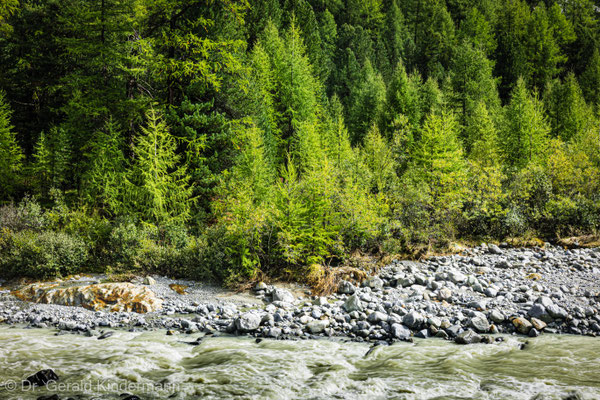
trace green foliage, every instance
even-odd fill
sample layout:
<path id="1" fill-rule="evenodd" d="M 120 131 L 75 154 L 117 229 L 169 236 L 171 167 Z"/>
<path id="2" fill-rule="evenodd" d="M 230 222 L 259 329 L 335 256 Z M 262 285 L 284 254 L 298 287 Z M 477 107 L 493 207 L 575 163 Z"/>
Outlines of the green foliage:
<path id="1" fill-rule="evenodd" d="M 13 14 L 17 11 L 19 4 L 19 0 L 7 0 L 0 3 L 0 33 L 8 33 L 12 32 L 12 27 L 7 23 L 7 19 Z"/>
<path id="2" fill-rule="evenodd" d="M 378 120 L 383 111 L 385 99 L 385 85 L 381 76 L 374 71 L 371 63 L 367 60 L 363 68 L 360 82 L 352 96 L 353 101 L 349 109 L 350 113 L 349 126 L 353 144 L 360 144 L 372 123 Z"/>
<path id="3" fill-rule="evenodd" d="M 574 75 L 570 72 L 566 77 L 563 82 L 555 82 L 547 88 L 547 92 L 544 97 L 553 136 L 558 137 L 566 141 L 578 136 L 583 132 L 591 128 L 594 124 L 592 111 L 587 105 L 583 97 L 582 92 Z"/>
<path id="4" fill-rule="evenodd" d="M 16 141 L 16 136 L 10 123 L 11 111 L 5 99 L 5 93 L 0 90 L 0 186 L 3 190 L 0 196 L 0 200 L 6 200 L 14 191 L 22 166 L 22 161 L 23 155 L 19 146 Z M 0 18 L 0 25 L 2 20 Z"/>
<path id="5" fill-rule="evenodd" d="M 550 131 L 541 102 L 538 99 L 537 94 L 531 95 L 528 91 L 523 80 L 519 79 L 512 93 L 511 100 L 506 109 L 505 125 L 500 137 L 501 149 L 505 165 L 510 169 L 519 169 L 533 162 L 539 161 L 544 155 L 547 136 Z"/>
<path id="6" fill-rule="evenodd" d="M 560 66 L 568 59 L 561 51 L 560 44 L 566 45 L 574 39 L 570 25 L 556 4 L 551 9 L 549 14 L 543 2 L 542 3 L 533 10 L 527 32 L 529 42 L 527 45 L 527 53 L 528 63 L 526 76 L 530 77 L 532 85 L 541 90 L 552 79 L 560 72 Z M 551 18 L 558 20 L 552 22 Z"/>
<path id="7" fill-rule="evenodd" d="M 89 165 L 84 175 L 82 184 L 83 197 L 90 206 L 100 209 L 109 214 L 116 215 L 121 212 L 123 198 L 126 162 L 123 150 L 122 138 L 119 127 L 111 117 L 102 129 L 96 133 L 96 137 L 90 142 L 88 151 L 86 155 Z"/>
<path id="8" fill-rule="evenodd" d="M 45 231 L 41 233 L 27 230 L 18 232 L 12 232 L 4 227 L 0 232 L 0 267 L 1 275 L 5 278 L 11 278 L 24 276 L 41 279 L 57 276 L 64 276 L 81 272 L 86 265 L 88 257 L 88 250 L 85 244 L 81 239 L 59 232 Z"/>
<path id="9" fill-rule="evenodd" d="M 600 51 L 596 47 L 588 63 L 584 72 L 581 76 L 580 84 L 587 101 L 595 109 L 597 114 L 600 110 Z"/>
<path id="10" fill-rule="evenodd" d="M 67 132 L 61 127 L 52 127 L 48 134 L 41 132 L 40 136 L 35 146 L 33 157 L 34 161 L 31 167 L 31 171 L 36 184 L 35 188 L 38 193 L 47 199 L 52 188 L 62 189 L 69 176 L 71 163 L 71 146 Z"/>
<path id="11" fill-rule="evenodd" d="M 421 104 L 419 80 L 415 77 L 409 77 L 404 66 L 400 61 L 397 65 L 391 80 L 387 89 L 386 102 L 384 111 L 382 117 L 383 122 L 382 129 L 387 132 L 391 129 L 395 119 L 401 114 L 405 116 L 413 127 L 417 127 L 420 124 L 422 111 Z"/>
<path id="12" fill-rule="evenodd" d="M 4 253 L 17 269 L 10 273 L 48 276 L 81 270 L 156 272 L 235 283 L 265 275 L 306 280 L 313 271 L 344 262 L 347 252 L 407 251 L 417 255 L 431 246 L 443 246 L 453 239 L 502 238 L 507 235 L 537 235 L 548 239 L 565 234 L 595 233 L 600 226 L 600 157 L 599 122 L 600 90 L 599 15 L 594 0 L 527 1 L 523 0 L 331 0 L 218 0 L 214 1 L 180 0 L 4 0 L 0 8 L 0 201 L 12 201 L 0 209 Z"/>
<path id="13" fill-rule="evenodd" d="M 497 92 L 495 79 L 492 74 L 492 65 L 486 57 L 483 51 L 474 47 L 469 42 L 463 42 L 463 44 L 457 48 L 452 61 L 451 74 L 452 97 L 461 122 L 463 126 L 467 125 L 466 121 L 474 112 L 474 108 L 480 103 L 484 103 L 488 111 L 495 112 L 498 108 L 500 104 Z M 473 140 L 465 138 L 466 143 L 471 142 Z M 467 146 L 467 151 L 470 151 L 470 146 Z"/>
<path id="14" fill-rule="evenodd" d="M 151 221 L 160 225 L 172 223 L 182 223 L 189 219 L 192 189 L 188 182 L 190 178 L 186 171 L 186 167 L 179 165 L 180 157 L 176 152 L 176 143 L 161 115 L 152 108 L 146 113 L 147 127 L 142 128 L 134 147 L 135 162 L 127 179 L 128 185 L 125 192 L 126 203 L 130 208 L 125 211 L 140 216 L 141 220 Z"/>

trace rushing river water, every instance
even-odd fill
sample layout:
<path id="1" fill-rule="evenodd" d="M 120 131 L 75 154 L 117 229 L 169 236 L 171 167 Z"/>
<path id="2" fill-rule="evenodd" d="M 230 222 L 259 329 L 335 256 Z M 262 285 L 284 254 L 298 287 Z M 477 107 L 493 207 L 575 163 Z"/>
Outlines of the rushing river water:
<path id="1" fill-rule="evenodd" d="M 73 335 L 54 336 L 52 331 L 0 327 L 0 399 L 35 399 L 39 396 L 56 393 L 62 395 L 117 395 L 124 392 L 134 393 L 144 399 L 164 399 L 172 396 L 177 399 L 236 398 L 371 399 L 382 398 L 405 399 L 521 399 L 560 399 L 574 389 L 586 399 L 600 399 L 600 338 L 547 335 L 534 339 L 521 351 L 520 346 L 526 338 L 505 337 L 505 341 L 490 345 L 461 346 L 435 339 L 377 347 L 367 356 L 369 345 L 325 340 L 285 341 L 266 340 L 257 344 L 254 339 L 225 337 L 205 338 L 198 347 L 180 342 L 197 336 L 166 336 L 164 331 L 140 333 L 119 332 L 105 340 Z M 61 378 L 59 383 L 32 393 L 13 386 L 28 375 L 46 368 L 53 368 Z"/>

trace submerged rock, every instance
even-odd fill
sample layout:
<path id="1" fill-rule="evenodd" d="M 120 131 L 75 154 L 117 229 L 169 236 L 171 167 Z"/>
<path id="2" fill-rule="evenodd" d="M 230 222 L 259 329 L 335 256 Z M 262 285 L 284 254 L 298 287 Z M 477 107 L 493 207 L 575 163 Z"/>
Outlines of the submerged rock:
<path id="1" fill-rule="evenodd" d="M 23 381 L 23 385 L 27 386 L 31 385 L 32 386 L 44 386 L 51 382 L 55 382 L 59 380 L 58 375 L 51 369 L 47 369 L 39 371 L 35 374 L 28 377 Z"/>
<path id="2" fill-rule="evenodd" d="M 520 317 L 516 318 L 515 317 L 512 321 L 513 326 L 516 328 L 519 333 L 526 335 L 528 334 L 532 327 L 532 325 L 527 319 Z"/>
<path id="3" fill-rule="evenodd" d="M 472 330 L 470 329 L 467 330 L 460 334 L 455 338 L 455 342 L 458 344 L 470 344 L 479 343 L 482 341 L 482 337 Z"/>

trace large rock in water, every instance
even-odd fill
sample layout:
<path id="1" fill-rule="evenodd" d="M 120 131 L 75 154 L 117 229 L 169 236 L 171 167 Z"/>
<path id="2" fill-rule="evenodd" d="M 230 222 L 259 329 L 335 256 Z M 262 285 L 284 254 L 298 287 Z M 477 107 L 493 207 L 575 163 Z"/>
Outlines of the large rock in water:
<path id="1" fill-rule="evenodd" d="M 28 377 L 23 381 L 23 385 L 26 386 L 30 385 L 33 386 L 44 386 L 51 382 L 55 382 L 59 380 L 58 375 L 51 369 L 48 369 L 39 371 L 35 374 Z"/>
<path id="2" fill-rule="evenodd" d="M 36 283 L 17 290 L 13 294 L 21 300 L 38 303 L 71 306 L 78 306 L 97 311 L 106 309 L 116 312 L 130 312 L 145 313 L 159 310 L 162 306 L 163 301 L 155 295 L 153 291 L 144 286 L 139 286 L 129 283 L 106 283 L 81 286 L 62 287 L 57 283 Z"/>

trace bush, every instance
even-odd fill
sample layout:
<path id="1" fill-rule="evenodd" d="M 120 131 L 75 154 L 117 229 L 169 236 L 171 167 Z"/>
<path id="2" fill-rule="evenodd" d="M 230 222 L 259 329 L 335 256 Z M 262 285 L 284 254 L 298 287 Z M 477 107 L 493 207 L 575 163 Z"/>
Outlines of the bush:
<path id="1" fill-rule="evenodd" d="M 27 195 L 17 206 L 10 204 L 0 207 L 0 228 L 6 228 L 15 232 L 27 229 L 40 230 L 44 229 L 48 224 L 48 220 L 39 203 Z"/>
<path id="2" fill-rule="evenodd" d="M 0 233 L 0 274 L 5 278 L 23 277 L 40 278 L 49 278 L 57 276 L 64 276 L 76 273 L 82 272 L 88 263 L 88 250 L 86 244 L 80 238 L 63 233 L 50 231 L 44 232 L 26 231 L 14 232 L 4 228 Z"/>

